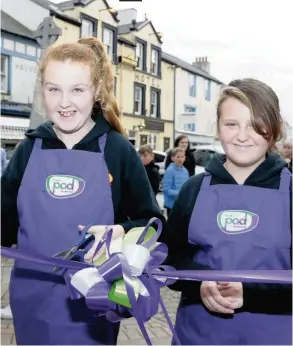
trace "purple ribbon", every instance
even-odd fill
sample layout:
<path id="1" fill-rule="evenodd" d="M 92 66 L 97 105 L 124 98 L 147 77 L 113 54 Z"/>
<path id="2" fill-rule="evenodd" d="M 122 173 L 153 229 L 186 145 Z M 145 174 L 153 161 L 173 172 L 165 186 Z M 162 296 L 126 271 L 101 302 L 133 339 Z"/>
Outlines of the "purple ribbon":
<path id="1" fill-rule="evenodd" d="M 169 316 L 160 295 L 160 287 L 171 285 L 177 280 L 206 281 L 215 281 L 273 283 L 292 283 L 292 270 L 243 270 L 231 271 L 221 270 L 217 271 L 211 270 L 183 270 L 177 271 L 172 267 L 162 265 L 167 256 L 167 246 L 164 244 L 158 244 L 151 252 L 151 258 L 147 264 L 143 274 L 138 278 L 146 288 L 149 294 L 148 296 L 140 295 L 136 298 L 133 286 L 131 280 L 131 272 L 125 256 L 121 253 L 109 254 L 109 249 L 112 236 L 113 230 L 109 229 L 105 233 L 95 252 L 95 255 L 105 243 L 109 259 L 96 269 L 103 280 L 97 283 L 89 289 L 85 298 L 87 306 L 98 316 L 105 315 L 108 320 L 112 322 L 117 322 L 130 317 L 135 317 L 145 339 L 148 345 L 152 345 L 151 341 L 147 333 L 144 323 L 151 319 L 158 311 L 160 305 L 169 327 L 173 334 L 176 344 L 180 344 Z M 93 267 L 93 265 L 80 262 L 71 261 L 58 258 L 48 258 L 41 255 L 36 256 L 17 249 L 1 247 L 1 256 L 18 260 L 31 261 L 38 264 L 61 267 L 67 269 L 64 276 L 68 289 L 69 295 L 71 299 L 78 299 L 84 296 L 71 285 L 71 277 L 78 271 L 82 269 Z M 162 223 L 158 218 L 151 219 L 139 238 L 137 244 L 148 248 L 156 243 L 162 231 Z M 112 285 L 120 279 L 124 279 L 127 295 L 132 308 L 127 308 L 115 303 L 111 302 L 108 298 L 109 291 Z M 149 228 L 154 222 L 157 226 L 157 231 L 155 235 L 145 243 L 143 242 Z M 161 282 L 162 277 L 167 280 Z"/>

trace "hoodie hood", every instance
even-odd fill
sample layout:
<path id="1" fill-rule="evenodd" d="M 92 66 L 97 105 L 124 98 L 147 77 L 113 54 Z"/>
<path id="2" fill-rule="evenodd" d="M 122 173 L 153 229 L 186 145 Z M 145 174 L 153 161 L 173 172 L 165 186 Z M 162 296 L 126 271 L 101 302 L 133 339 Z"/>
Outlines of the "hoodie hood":
<path id="1" fill-rule="evenodd" d="M 281 172 L 286 165 L 286 162 L 277 154 L 273 153 L 268 155 L 264 162 L 259 165 L 245 181 L 245 185 L 267 187 L 269 187 L 276 178 L 278 176 L 280 176 Z M 223 165 L 226 159 L 225 155 L 220 155 L 216 154 L 211 160 L 207 166 L 206 171 L 210 172 L 220 183 L 225 184 L 234 184 L 236 183 L 234 179 L 226 169 Z"/>
<path id="2" fill-rule="evenodd" d="M 28 130 L 25 135 L 29 138 L 33 139 L 38 138 L 47 140 L 52 141 L 59 141 L 58 137 L 53 129 L 53 124 L 50 120 L 39 126 L 34 130 Z M 89 142 L 101 136 L 105 133 L 107 133 L 112 129 L 111 125 L 107 122 L 102 114 L 99 114 L 95 120 L 95 125 L 92 129 L 80 142 L 80 144 L 84 143 L 84 144 Z"/>

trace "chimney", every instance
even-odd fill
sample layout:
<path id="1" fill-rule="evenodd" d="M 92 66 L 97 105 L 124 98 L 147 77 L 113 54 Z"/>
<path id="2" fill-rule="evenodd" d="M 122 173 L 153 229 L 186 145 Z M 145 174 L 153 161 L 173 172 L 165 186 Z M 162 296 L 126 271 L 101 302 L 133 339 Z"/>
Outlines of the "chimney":
<path id="1" fill-rule="evenodd" d="M 210 64 L 207 57 L 196 57 L 195 62 L 192 63 L 192 65 L 208 73 L 210 73 Z"/>
<path id="2" fill-rule="evenodd" d="M 119 10 L 117 14 L 117 17 L 119 21 L 119 26 L 122 25 L 131 24 L 134 19 L 136 22 L 137 16 L 137 10 L 133 8 L 131 8 L 129 9 Z"/>

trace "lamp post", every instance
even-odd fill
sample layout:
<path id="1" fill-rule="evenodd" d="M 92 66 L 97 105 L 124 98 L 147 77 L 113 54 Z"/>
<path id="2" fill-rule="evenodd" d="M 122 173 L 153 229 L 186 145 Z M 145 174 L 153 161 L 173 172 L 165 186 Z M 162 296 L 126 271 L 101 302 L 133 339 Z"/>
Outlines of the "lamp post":
<path id="1" fill-rule="evenodd" d="M 37 30 L 32 33 L 34 37 L 38 43 L 41 49 L 41 59 L 45 49 L 46 49 L 52 44 L 56 42 L 58 38 L 62 35 L 62 29 L 57 26 L 54 22 L 52 17 L 46 17 L 40 24 L 37 29 Z M 35 88 L 34 93 L 34 97 L 30 117 L 30 121 L 29 128 L 34 129 L 41 124 L 44 120 L 41 114 L 39 114 L 36 108 L 36 99 L 39 94 L 40 96 L 40 89 L 39 91 L 40 86 L 38 82 L 39 75 L 37 74 Z"/>

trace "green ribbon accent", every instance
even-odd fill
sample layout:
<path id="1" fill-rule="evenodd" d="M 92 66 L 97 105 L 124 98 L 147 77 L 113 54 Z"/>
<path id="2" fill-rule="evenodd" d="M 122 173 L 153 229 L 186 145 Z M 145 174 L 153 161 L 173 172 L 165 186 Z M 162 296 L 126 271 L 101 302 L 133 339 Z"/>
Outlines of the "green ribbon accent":
<path id="1" fill-rule="evenodd" d="M 123 279 L 116 282 L 112 285 L 108 295 L 108 299 L 114 303 L 119 304 L 128 308 L 132 308 L 126 291 L 126 287 Z M 123 244 L 136 244 L 138 240 L 144 229 L 144 227 L 138 227 L 130 230 L 124 235 L 123 240 Z M 136 298 L 137 299 L 139 294 L 140 286 L 140 281 L 136 277 L 132 277 L 132 283 L 134 290 Z M 144 239 L 143 244 L 155 235 L 157 231 L 153 227 L 149 227 Z M 157 245 L 155 244 L 149 248 L 150 251 Z"/>
<path id="2" fill-rule="evenodd" d="M 130 244 L 128 243 L 136 244 L 145 227 L 137 227 L 130 230 L 124 235 L 123 239 L 122 244 Z M 144 239 L 143 244 L 151 238 L 153 237 L 156 232 L 156 231 L 153 227 L 149 227 Z M 98 259 L 94 261 L 94 266 L 99 266 L 106 262 L 107 258 L 106 254 L 101 255 Z M 150 251 L 152 251 L 156 245 L 155 243 L 154 245 L 149 248 Z"/>
<path id="3" fill-rule="evenodd" d="M 127 297 L 126 287 L 123 279 L 121 279 L 113 284 L 109 292 L 108 297 L 109 300 L 117 304 L 119 304 L 128 308 L 131 308 L 131 305 L 128 296 Z M 139 281 L 136 277 L 132 277 L 132 285 L 134 289 L 136 299 L 138 298 L 140 287 Z"/>

